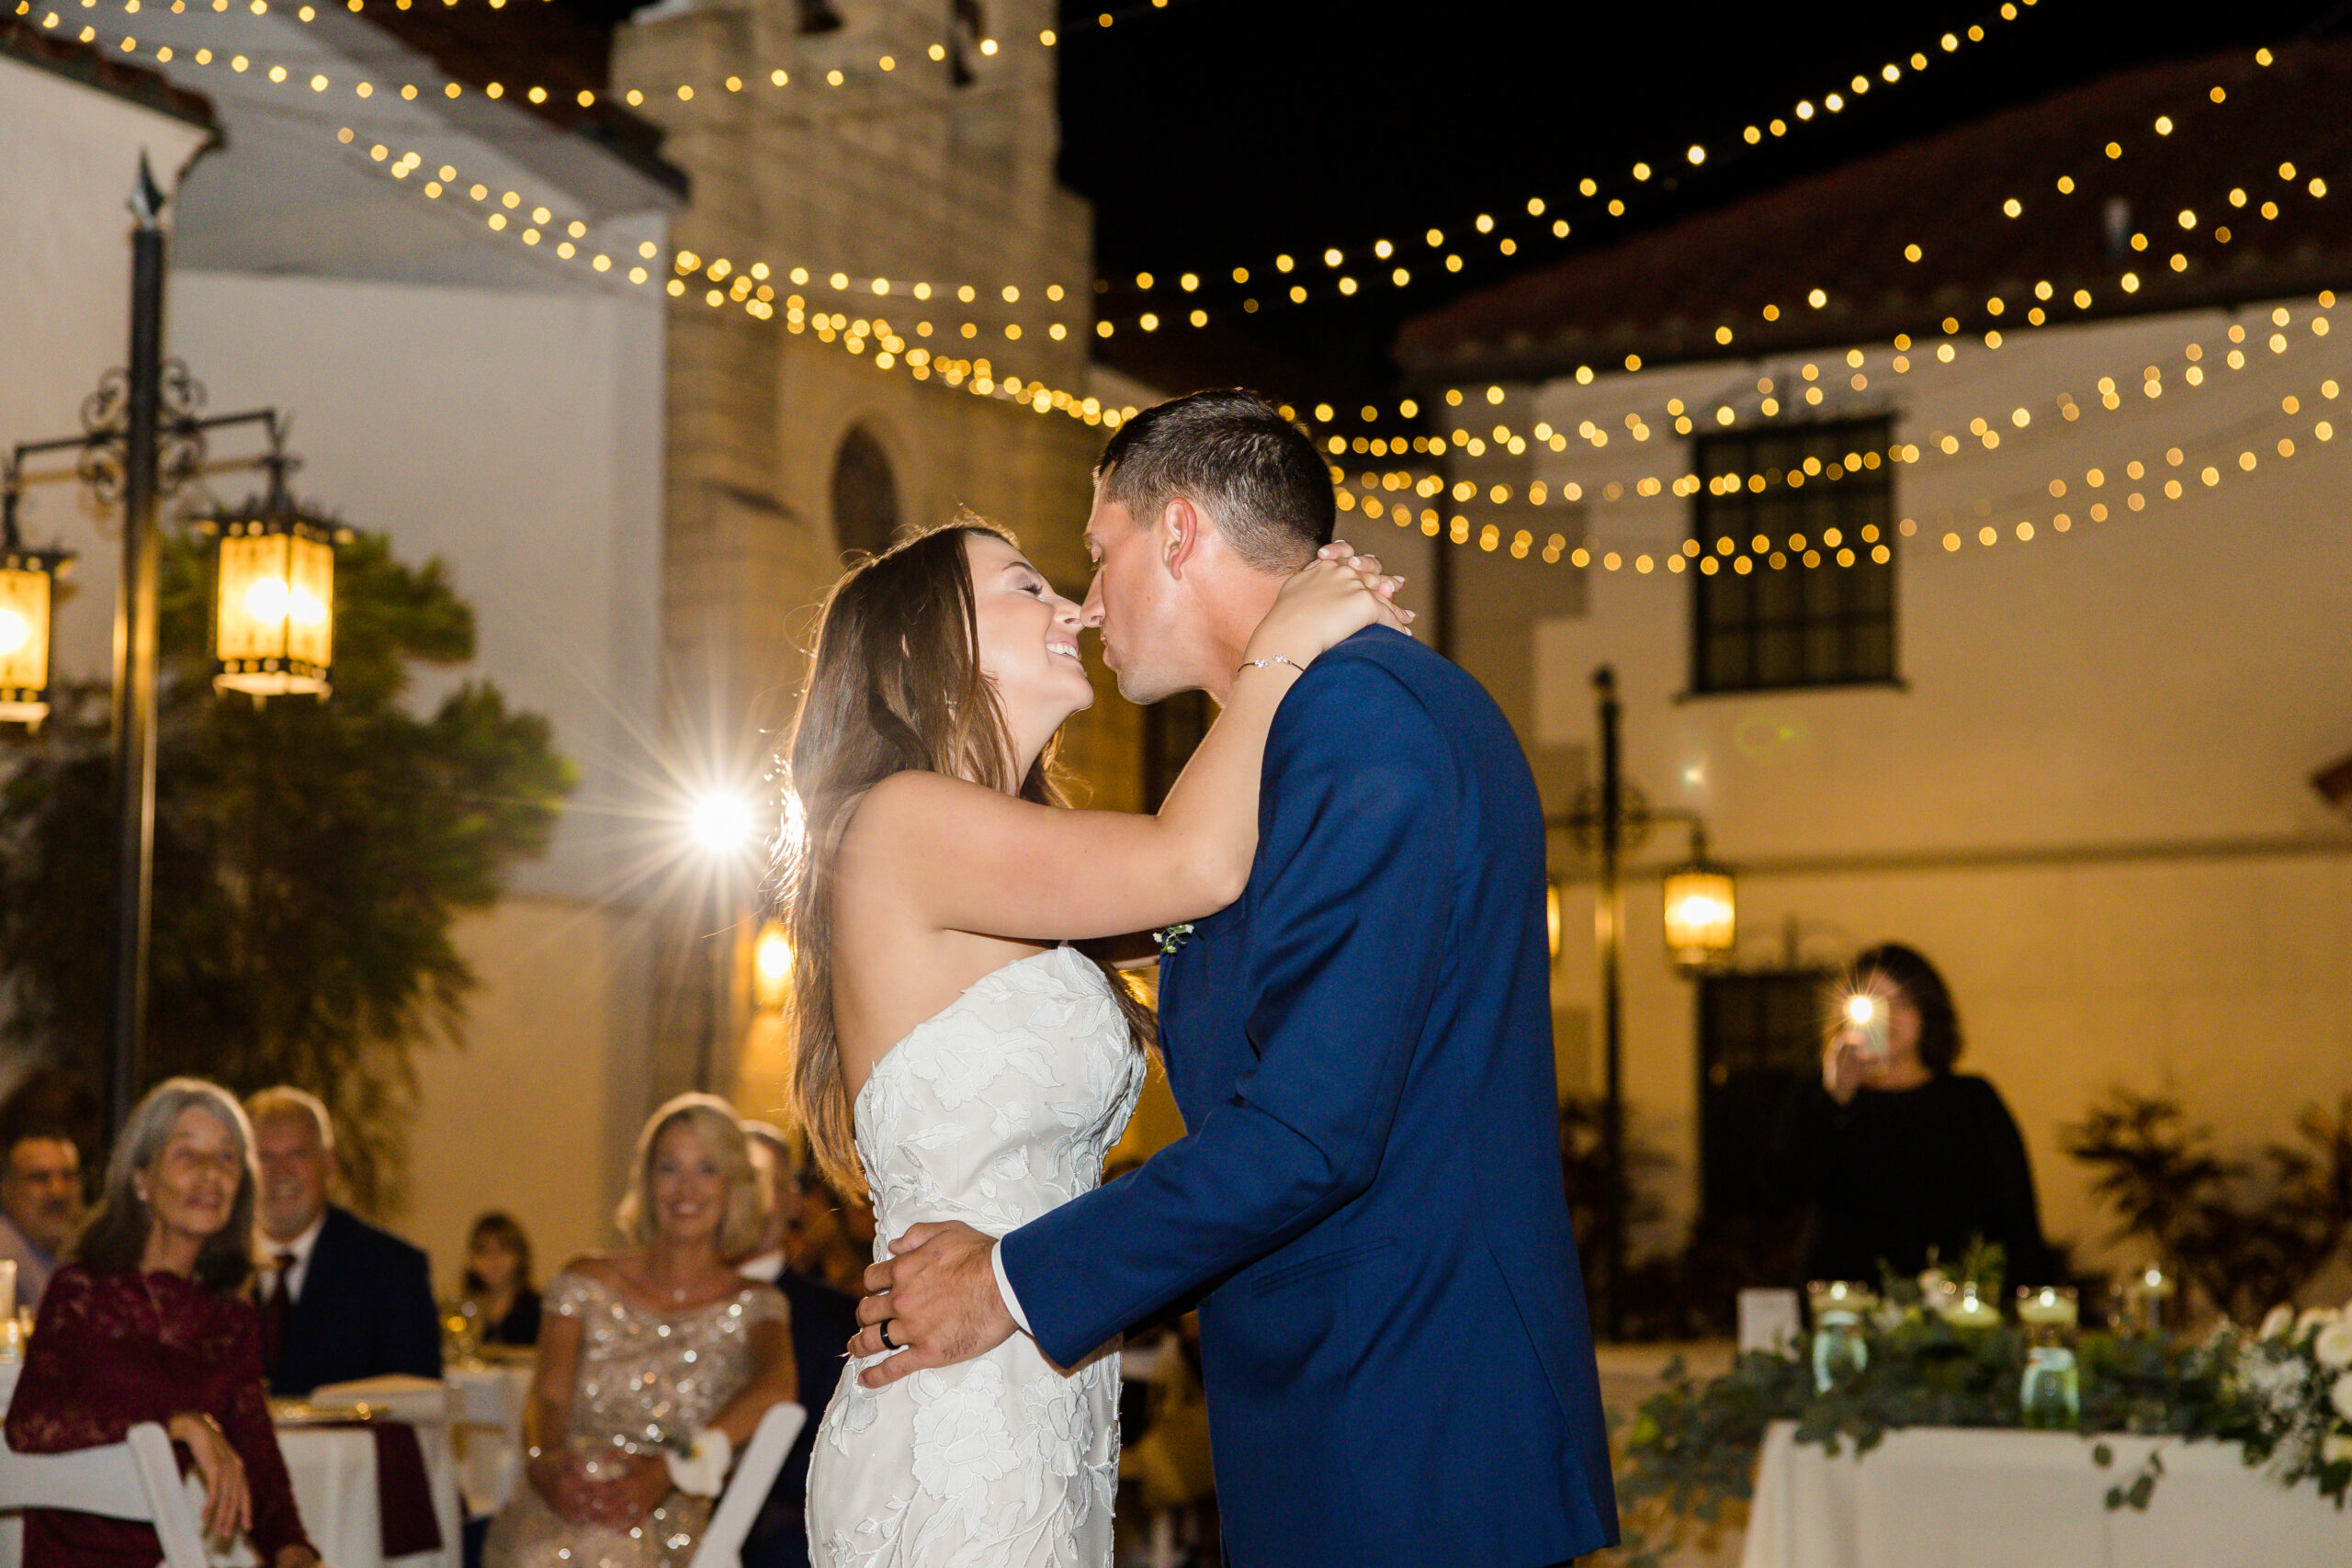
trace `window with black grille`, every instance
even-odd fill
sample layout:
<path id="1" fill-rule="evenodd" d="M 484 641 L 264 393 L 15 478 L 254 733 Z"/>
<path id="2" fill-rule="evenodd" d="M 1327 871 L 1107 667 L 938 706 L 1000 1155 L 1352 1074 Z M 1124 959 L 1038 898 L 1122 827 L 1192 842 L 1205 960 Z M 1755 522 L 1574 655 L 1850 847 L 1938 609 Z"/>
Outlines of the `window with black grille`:
<path id="1" fill-rule="evenodd" d="M 1897 677 L 1894 608 L 1894 465 L 1884 456 L 1891 440 L 1891 422 L 1873 418 L 1696 437 L 1692 536 L 1702 552 L 1691 577 L 1693 607 L 1690 690 L 1700 694 L 1894 682 Z"/>

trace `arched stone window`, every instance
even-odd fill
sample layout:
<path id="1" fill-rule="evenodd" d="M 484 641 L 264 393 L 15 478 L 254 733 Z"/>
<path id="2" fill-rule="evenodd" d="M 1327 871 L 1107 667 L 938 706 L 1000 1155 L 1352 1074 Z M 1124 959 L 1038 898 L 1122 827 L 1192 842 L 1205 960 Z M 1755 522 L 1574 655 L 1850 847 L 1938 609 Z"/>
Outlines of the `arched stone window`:
<path id="1" fill-rule="evenodd" d="M 900 523 L 899 503 L 892 464 L 883 446 L 864 424 L 854 426 L 843 438 L 836 456 L 831 480 L 831 502 L 837 538 L 842 551 L 877 554 L 890 547 Z"/>

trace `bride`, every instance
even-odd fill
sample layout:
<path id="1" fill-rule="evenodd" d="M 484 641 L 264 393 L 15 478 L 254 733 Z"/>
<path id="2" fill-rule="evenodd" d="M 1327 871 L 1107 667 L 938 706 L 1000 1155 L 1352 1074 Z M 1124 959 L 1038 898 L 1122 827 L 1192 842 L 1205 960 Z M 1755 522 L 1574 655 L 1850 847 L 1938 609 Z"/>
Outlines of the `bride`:
<path id="1" fill-rule="evenodd" d="M 1094 697 L 1080 651 L 1080 607 L 1058 594 L 1004 532 L 967 517 L 852 569 L 826 601 L 811 673 L 786 752 L 786 781 L 802 814 L 782 853 L 777 900 L 796 959 L 788 998 L 794 1101 L 824 1173 L 848 1190 L 871 1190 L 882 1247 L 915 1223 L 956 1218 L 994 1235 L 1093 1188 L 1142 1087 L 1149 1016 L 1103 968 L 1066 943 L 1189 922 L 1224 907 L 1245 887 L 1255 849 L 1259 769 L 1272 714 L 1303 665 L 1376 619 L 1402 625 L 1377 562 L 1334 546 L 1294 577 L 1250 640 L 1234 695 L 1156 816 L 1066 809 L 1049 766 L 1056 731 Z M 820 1427 L 808 1484 L 808 1540 L 823 1568 L 944 1568 L 949 1564 L 1108 1568 L 1117 1457 L 1117 1356 L 1057 1369 L 1023 1335 L 979 1359 L 866 1390 L 853 1358 Z"/>

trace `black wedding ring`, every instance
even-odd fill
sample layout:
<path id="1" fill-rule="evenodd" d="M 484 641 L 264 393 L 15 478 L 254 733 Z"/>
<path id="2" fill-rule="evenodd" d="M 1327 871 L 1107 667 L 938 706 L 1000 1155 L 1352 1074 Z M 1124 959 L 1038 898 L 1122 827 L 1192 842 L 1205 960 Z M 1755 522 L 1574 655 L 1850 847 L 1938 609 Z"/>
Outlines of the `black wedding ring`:
<path id="1" fill-rule="evenodd" d="M 888 1327 L 889 1323 L 894 1320 L 886 1318 L 876 1324 L 877 1335 L 882 1345 L 887 1349 L 894 1350 L 903 1348 L 891 1339 Z"/>

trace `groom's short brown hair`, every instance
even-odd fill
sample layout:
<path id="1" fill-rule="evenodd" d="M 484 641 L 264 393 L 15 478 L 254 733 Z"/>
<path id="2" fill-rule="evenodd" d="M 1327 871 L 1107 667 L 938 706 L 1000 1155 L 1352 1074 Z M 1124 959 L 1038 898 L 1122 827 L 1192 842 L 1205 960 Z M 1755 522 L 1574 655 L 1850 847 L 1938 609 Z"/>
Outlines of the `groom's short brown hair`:
<path id="1" fill-rule="evenodd" d="M 1331 475 L 1306 434 L 1270 399 L 1244 389 L 1203 390 L 1151 407 L 1125 422 L 1106 444 L 1093 472 L 1105 498 L 1125 506 L 1139 524 L 1157 517 L 1170 501 L 1181 495 L 1206 511 L 1239 557 L 1259 571 L 1290 572 L 1306 564 L 1333 536 L 1337 508 Z"/>

